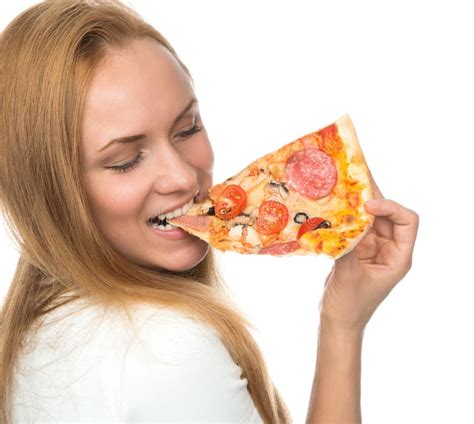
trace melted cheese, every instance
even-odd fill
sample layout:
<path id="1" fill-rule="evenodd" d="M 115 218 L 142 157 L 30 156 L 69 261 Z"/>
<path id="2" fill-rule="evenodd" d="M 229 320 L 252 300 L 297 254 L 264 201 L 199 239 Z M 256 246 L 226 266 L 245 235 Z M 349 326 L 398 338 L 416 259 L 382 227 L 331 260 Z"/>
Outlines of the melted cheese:
<path id="1" fill-rule="evenodd" d="M 257 246 L 262 244 L 258 233 L 255 229 L 251 227 L 247 227 L 247 235 L 245 241 L 252 245 L 253 246 Z"/>
<path id="2" fill-rule="evenodd" d="M 235 241 L 239 241 L 241 239 L 242 235 L 243 226 L 241 225 L 235 225 L 235 226 L 231 228 L 228 234 L 228 238 L 231 240 Z"/>

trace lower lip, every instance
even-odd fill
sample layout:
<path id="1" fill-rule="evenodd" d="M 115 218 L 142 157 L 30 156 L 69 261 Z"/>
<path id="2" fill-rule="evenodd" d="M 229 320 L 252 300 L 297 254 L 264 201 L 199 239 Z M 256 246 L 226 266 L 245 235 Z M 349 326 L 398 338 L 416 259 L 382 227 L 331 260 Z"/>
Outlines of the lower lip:
<path id="1" fill-rule="evenodd" d="M 178 240 L 183 239 L 189 236 L 189 234 L 180 228 L 178 228 L 171 230 L 165 231 L 155 228 L 148 226 L 154 233 L 163 238 L 173 240 Z"/>

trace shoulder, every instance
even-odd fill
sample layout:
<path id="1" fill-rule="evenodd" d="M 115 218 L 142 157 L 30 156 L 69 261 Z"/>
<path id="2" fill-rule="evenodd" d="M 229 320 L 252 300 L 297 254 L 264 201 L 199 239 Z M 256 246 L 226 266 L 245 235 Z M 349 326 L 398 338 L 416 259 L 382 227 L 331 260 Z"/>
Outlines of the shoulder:
<path id="1" fill-rule="evenodd" d="M 204 352 L 208 354 L 212 351 L 223 356 L 227 353 L 216 330 L 209 325 L 174 309 L 143 304 L 135 304 L 129 314 L 122 310 L 95 305 L 82 300 L 77 300 L 53 311 L 41 320 L 26 339 L 22 357 L 28 357 L 29 361 L 22 361 L 27 365 L 41 367 L 56 360 L 79 359 L 83 361 L 88 359 L 96 361 L 117 356 L 127 359 L 137 355 L 149 355 L 155 359 L 172 360 L 178 362 L 183 362 L 191 358 L 191 354 L 198 355 Z"/>
<path id="2" fill-rule="evenodd" d="M 214 328 L 179 311 L 140 304 L 136 305 L 130 318 L 122 311 L 112 310 L 105 311 L 100 308 L 77 303 L 49 316 L 42 324 L 32 347 L 23 362 L 23 376 L 45 396 L 51 398 L 55 389 L 45 384 L 45 378 L 58 384 L 63 389 L 58 392 L 63 405 L 67 403 L 63 396 L 74 397 L 74 393 L 88 393 L 84 401 L 104 404 L 115 419 L 174 420 L 178 418 L 183 420 L 210 419 L 220 421 L 240 419 L 247 421 L 258 417 L 247 389 L 247 379 L 241 379 L 242 369 L 235 364 Z M 105 412 L 100 410 L 97 415 L 89 419 L 100 419 Z M 57 419 L 67 419 L 66 415 Z"/>
<path id="3" fill-rule="evenodd" d="M 123 396 L 133 408 L 128 410 L 128 416 L 137 419 L 155 419 L 152 410 L 160 411 L 157 417 L 163 420 L 211 420 L 219 422 L 240 421 L 246 422 L 257 416 L 247 388 L 247 380 L 241 378 L 242 369 L 235 364 L 215 329 L 206 324 L 187 317 L 176 311 L 156 312 L 146 310 L 140 312 L 141 326 L 137 334 L 136 343 L 132 344 L 123 367 Z"/>

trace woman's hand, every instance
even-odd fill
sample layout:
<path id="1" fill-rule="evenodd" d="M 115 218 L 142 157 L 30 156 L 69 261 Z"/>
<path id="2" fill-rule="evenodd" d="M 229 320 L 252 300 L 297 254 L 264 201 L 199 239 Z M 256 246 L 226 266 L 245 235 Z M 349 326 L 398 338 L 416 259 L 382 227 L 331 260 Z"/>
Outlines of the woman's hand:
<path id="1" fill-rule="evenodd" d="M 365 210 L 376 217 L 372 228 L 354 250 L 336 261 L 334 266 L 326 281 L 325 288 L 321 304 L 321 324 L 338 330 L 362 332 L 373 313 L 379 305 L 395 286 L 405 275 L 411 267 L 412 255 L 418 227 L 419 219 L 416 213 L 391 200 L 385 200 L 372 177 L 371 178 L 374 194 L 374 200 L 365 203 Z"/>
<path id="2" fill-rule="evenodd" d="M 321 305 L 321 314 L 315 375 L 306 422 L 311 424 L 322 423 L 361 423 L 360 396 L 360 384 L 362 337 L 365 326 L 378 306 L 408 271 L 411 266 L 412 255 L 418 227 L 418 214 L 390 200 L 385 200 L 371 176 L 375 201 L 365 203 L 366 211 L 375 216 L 373 227 L 350 253 L 337 260 L 326 282 Z"/>

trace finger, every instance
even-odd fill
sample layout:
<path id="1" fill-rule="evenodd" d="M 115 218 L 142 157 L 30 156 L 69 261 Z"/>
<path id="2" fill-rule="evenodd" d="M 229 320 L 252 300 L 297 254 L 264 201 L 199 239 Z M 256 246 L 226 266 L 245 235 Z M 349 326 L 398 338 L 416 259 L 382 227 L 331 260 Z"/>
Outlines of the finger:
<path id="1" fill-rule="evenodd" d="M 378 200 L 367 201 L 364 205 L 367 211 L 373 215 L 388 218 L 393 224 L 393 240 L 398 245 L 410 246 L 413 247 L 416 238 L 419 222 L 419 217 L 415 212 L 391 200 Z"/>
<path id="2" fill-rule="evenodd" d="M 377 251 L 377 235 L 372 231 L 368 232 L 358 245 L 356 246 L 355 250 L 357 253 L 359 260 L 365 261 L 369 261 L 373 259 L 376 255 Z"/>
<path id="3" fill-rule="evenodd" d="M 384 197 L 374 179 L 372 174 L 370 170 L 369 171 L 369 179 L 371 183 L 374 199 L 384 199 Z"/>
<path id="4" fill-rule="evenodd" d="M 393 229 L 394 225 L 390 219 L 384 216 L 377 216 L 379 217 L 375 217 L 372 227 L 375 231 L 377 235 L 382 237 L 386 239 L 392 240 L 393 238 Z"/>
<path id="5" fill-rule="evenodd" d="M 328 283 L 334 272 L 334 265 L 331 270 L 328 274 L 325 281 L 324 286 L 325 287 L 326 287 Z"/>

